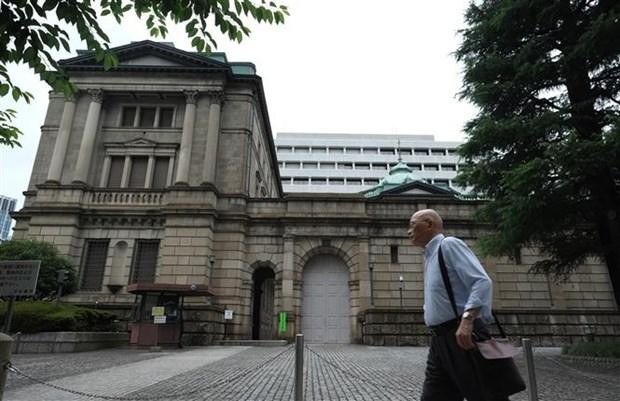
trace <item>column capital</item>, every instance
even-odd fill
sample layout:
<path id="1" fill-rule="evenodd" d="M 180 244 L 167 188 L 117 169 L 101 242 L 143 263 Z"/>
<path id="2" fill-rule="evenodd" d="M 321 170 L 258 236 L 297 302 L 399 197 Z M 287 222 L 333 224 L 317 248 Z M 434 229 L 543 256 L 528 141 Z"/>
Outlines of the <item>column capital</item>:
<path id="1" fill-rule="evenodd" d="M 212 103 L 216 103 L 220 105 L 221 106 L 224 102 L 225 95 L 224 91 L 218 90 L 212 90 L 207 92 L 207 93 L 211 99 Z"/>
<path id="2" fill-rule="evenodd" d="M 64 99 L 66 103 L 67 102 L 75 103 L 77 98 L 79 94 L 79 92 L 77 89 L 76 91 L 70 94 L 66 95 L 65 95 Z"/>
<path id="3" fill-rule="evenodd" d="M 87 91 L 91 97 L 92 102 L 101 103 L 103 102 L 104 91 L 101 89 L 88 89 Z"/>
<path id="4" fill-rule="evenodd" d="M 199 92 L 197 91 L 184 91 L 184 92 L 186 99 L 186 103 L 189 104 L 196 104 L 198 98 Z"/>

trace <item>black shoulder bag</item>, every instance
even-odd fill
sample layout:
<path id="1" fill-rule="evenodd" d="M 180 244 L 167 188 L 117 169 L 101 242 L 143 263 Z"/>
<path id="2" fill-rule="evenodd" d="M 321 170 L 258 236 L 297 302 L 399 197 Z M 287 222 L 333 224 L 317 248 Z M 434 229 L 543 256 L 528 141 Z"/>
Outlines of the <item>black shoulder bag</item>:
<path id="1" fill-rule="evenodd" d="M 493 314 L 497 326 L 500 332 L 502 338 L 498 339 L 491 338 L 487 335 L 481 336 L 476 336 L 474 332 L 474 337 L 477 347 L 470 352 L 473 367 L 479 380 L 483 390 L 488 393 L 490 399 L 494 399 L 498 397 L 505 397 L 525 390 L 526 386 L 524 381 L 513 359 L 514 354 L 509 351 L 502 350 L 502 344 L 507 342 L 506 336 L 495 314 Z M 452 305 L 453 310 L 457 319 L 460 319 L 457 309 L 454 295 L 440 245 L 438 252 L 438 259 L 444 284 Z M 476 338 L 487 338 L 482 341 L 477 341 Z M 482 353 L 481 349 L 485 349 L 484 354 Z"/>

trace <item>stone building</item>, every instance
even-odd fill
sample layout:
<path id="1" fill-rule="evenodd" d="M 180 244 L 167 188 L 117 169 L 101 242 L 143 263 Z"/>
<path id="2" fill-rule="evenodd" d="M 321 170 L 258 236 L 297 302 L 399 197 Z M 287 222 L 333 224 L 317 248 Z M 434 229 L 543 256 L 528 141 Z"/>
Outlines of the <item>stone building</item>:
<path id="1" fill-rule="evenodd" d="M 114 309 L 128 320 L 135 296 L 126 291 L 131 283 L 196 284 L 208 286 L 215 296 L 188 298 L 184 341 L 204 344 L 217 339 L 251 339 L 291 338 L 302 330 L 310 342 L 364 342 L 370 344 L 418 344 L 428 339 L 422 323 L 423 281 L 422 252 L 411 245 L 406 235 L 409 215 L 418 208 L 435 208 L 444 216 L 447 234 L 458 235 L 473 245 L 482 231 L 493 229 L 477 224 L 471 217 L 481 201 L 460 199 L 453 191 L 415 180 L 392 184 L 368 198 L 361 194 L 283 194 L 263 87 L 253 64 L 229 62 L 223 54 L 204 55 L 179 50 L 168 44 L 143 41 L 115 48 L 121 64 L 114 71 L 104 72 L 91 54 L 84 53 L 61 63 L 79 90 L 73 99 L 51 94 L 24 208 L 15 214 L 15 238 L 35 238 L 52 242 L 73 261 L 80 278 L 80 290 L 64 300 Z M 607 336 L 620 334 L 620 325 L 606 268 L 599 260 L 589 260 L 567 283 L 555 284 L 543 276 L 528 275 L 528 266 L 539 257 L 534 249 L 523 249 L 514 260 L 500 258 L 482 260 L 494 282 L 495 307 L 511 333 L 536 335 L 541 342 L 564 342 L 592 334 Z M 224 310 L 233 310 L 232 319 L 222 330 Z M 286 327 L 276 320 L 285 312 Z"/>

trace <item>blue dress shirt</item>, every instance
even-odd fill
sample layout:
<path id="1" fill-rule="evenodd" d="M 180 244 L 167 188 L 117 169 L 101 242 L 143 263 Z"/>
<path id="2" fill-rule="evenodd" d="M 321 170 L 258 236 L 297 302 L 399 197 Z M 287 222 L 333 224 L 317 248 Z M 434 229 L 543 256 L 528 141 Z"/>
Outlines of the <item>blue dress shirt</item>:
<path id="1" fill-rule="evenodd" d="M 427 326 L 435 326 L 456 318 L 449 297 L 443 282 L 438 257 L 438 252 L 440 244 L 455 298 L 458 314 L 462 315 L 465 310 L 476 308 L 481 308 L 479 317 L 488 323 L 492 321 L 492 283 L 476 256 L 462 240 L 454 237 L 446 237 L 442 234 L 438 234 L 429 241 L 424 250 L 424 318 Z"/>

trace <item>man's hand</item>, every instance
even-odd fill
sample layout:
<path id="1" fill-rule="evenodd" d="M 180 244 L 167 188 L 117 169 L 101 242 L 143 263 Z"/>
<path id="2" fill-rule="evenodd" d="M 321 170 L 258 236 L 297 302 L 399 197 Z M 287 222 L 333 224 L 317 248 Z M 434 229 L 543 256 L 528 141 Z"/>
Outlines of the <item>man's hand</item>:
<path id="1" fill-rule="evenodd" d="M 456 340 L 458 345 L 465 350 L 469 350 L 474 348 L 474 344 L 472 338 L 473 324 L 473 320 L 461 319 L 459 326 L 456 333 Z"/>

